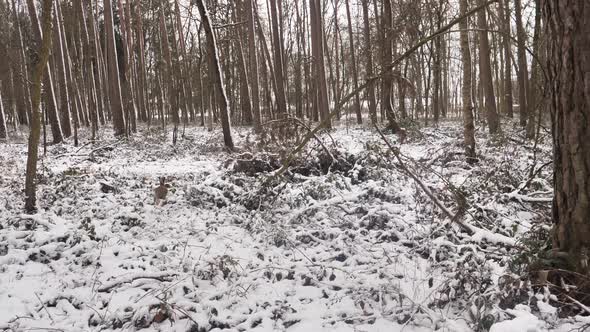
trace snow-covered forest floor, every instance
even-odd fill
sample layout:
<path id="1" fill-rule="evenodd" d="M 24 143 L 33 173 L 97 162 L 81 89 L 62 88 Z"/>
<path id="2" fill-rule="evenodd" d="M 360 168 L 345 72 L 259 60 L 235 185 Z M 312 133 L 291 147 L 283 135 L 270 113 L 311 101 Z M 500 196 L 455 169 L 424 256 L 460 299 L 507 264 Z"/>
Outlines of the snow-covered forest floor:
<path id="1" fill-rule="evenodd" d="M 548 234 L 551 191 L 551 139 L 542 129 L 539 143 L 524 141 L 523 133 L 510 123 L 504 123 L 504 134 L 491 139 L 481 127 L 476 134 L 479 163 L 466 164 L 461 145 L 462 129 L 459 122 L 448 121 L 434 127 L 409 130 L 407 141 L 400 145 L 392 134 L 387 137 L 400 148 L 406 165 L 456 217 L 450 221 L 405 171 L 372 128 L 342 127 L 319 136 L 338 162 L 333 162 L 316 141 L 311 141 L 305 153 L 299 156 L 284 179 L 267 180 L 280 165 L 280 150 L 258 146 L 249 130 L 236 128 L 234 138 L 240 151 L 232 154 L 223 151 L 220 131 L 189 127 L 175 146 L 157 130 L 143 130 L 128 140 L 116 141 L 108 131 L 96 144 L 49 146 L 40 166 L 37 215 L 23 215 L 26 143 L 0 144 L 0 330 L 105 331 L 117 330 L 142 331 L 466 331 L 478 330 L 515 331 L 571 330 L 589 323 L 584 317 L 563 318 L 550 293 L 519 280 L 537 237 Z M 167 204 L 154 207 L 153 192 L 159 176 L 166 176 L 170 183 Z"/>

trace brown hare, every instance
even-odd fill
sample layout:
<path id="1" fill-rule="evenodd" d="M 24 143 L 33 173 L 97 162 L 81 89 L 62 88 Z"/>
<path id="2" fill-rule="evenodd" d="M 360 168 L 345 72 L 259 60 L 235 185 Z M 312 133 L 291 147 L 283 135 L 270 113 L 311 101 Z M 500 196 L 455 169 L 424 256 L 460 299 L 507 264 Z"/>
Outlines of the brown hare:
<path id="1" fill-rule="evenodd" d="M 154 205 L 159 206 L 164 205 L 166 202 L 166 198 L 168 191 L 167 185 L 165 184 L 166 178 L 164 177 L 159 177 L 159 186 L 154 189 Z"/>

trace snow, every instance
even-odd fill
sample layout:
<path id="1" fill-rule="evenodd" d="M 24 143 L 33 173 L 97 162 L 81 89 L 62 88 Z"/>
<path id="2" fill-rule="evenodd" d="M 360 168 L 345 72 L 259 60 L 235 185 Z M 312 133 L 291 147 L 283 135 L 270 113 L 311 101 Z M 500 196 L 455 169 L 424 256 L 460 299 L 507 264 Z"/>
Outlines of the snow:
<path id="1" fill-rule="evenodd" d="M 490 332 L 520 331 L 527 332 L 535 332 L 548 331 L 548 329 L 544 327 L 545 324 L 539 320 L 536 316 L 527 311 L 528 307 L 525 307 L 521 305 L 517 305 L 516 309 L 510 309 L 506 311 L 515 317 L 512 319 L 503 321 L 495 324 L 491 327 Z"/>
<path id="2" fill-rule="evenodd" d="M 509 179 L 490 181 L 490 175 L 506 170 L 522 181 L 526 181 L 529 150 L 518 149 L 517 154 L 478 131 L 478 146 L 483 161 L 472 167 L 463 162 L 458 144 L 462 130 L 453 121 L 436 128 L 424 128 L 420 137 L 411 137 L 400 149 L 405 156 L 431 168 L 414 167 L 418 176 L 452 213 L 457 205 L 448 190 L 448 182 L 464 191 L 471 205 L 462 219 L 474 232 L 468 236 L 435 207 L 413 180 L 400 170 L 377 135 L 365 127 L 340 128 L 321 135 L 326 145 L 355 160 L 347 172 L 332 168 L 327 175 L 318 171 L 317 158 L 322 149 L 312 142 L 299 166 L 317 169 L 310 174 L 291 174 L 276 183 L 265 184 L 267 173 L 251 176 L 234 171 L 236 154 L 224 152 L 220 133 L 190 126 L 175 147 L 156 131 L 143 131 L 127 141 L 112 141 L 107 130 L 100 142 L 75 148 L 69 144 L 50 146 L 40 165 L 37 215 L 22 215 L 26 145 L 16 142 L 0 145 L 0 330 L 17 331 L 41 328 L 68 331 L 440 331 L 471 331 L 478 323 L 469 312 L 495 317 L 490 331 L 543 331 L 549 328 L 544 319 L 556 320 L 555 308 L 545 300 L 537 301 L 537 313 L 522 305 L 503 310 L 492 304 L 500 293 L 498 278 L 509 272 L 510 252 L 519 245 L 518 237 L 539 222 L 538 213 L 530 211 L 531 204 L 544 204 L 501 194 L 513 191 L 520 183 L 504 188 Z M 235 144 L 255 157 L 264 152 L 249 142 L 249 129 L 235 127 Z M 165 176 L 170 186 L 166 205 L 154 207 L 152 194 L 159 176 Z M 541 143 L 541 157 L 547 157 L 552 149 Z M 582 326 L 582 320 L 561 325 Z M 550 177 L 548 167 L 539 177 Z M 101 182 L 115 189 L 103 190 Z M 519 195 L 530 197 L 525 189 Z"/>

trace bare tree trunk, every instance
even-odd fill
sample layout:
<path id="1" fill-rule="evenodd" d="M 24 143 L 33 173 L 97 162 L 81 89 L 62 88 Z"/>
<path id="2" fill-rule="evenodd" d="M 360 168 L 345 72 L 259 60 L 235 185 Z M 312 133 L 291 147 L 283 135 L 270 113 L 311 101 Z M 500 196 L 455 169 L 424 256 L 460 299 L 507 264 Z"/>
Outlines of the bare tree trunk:
<path id="1" fill-rule="evenodd" d="M 111 112 L 113 119 L 114 135 L 117 136 L 126 135 L 126 128 L 125 121 L 123 113 L 122 95 L 119 74 L 119 67 L 116 54 L 114 28 L 113 17 L 113 10 L 111 4 L 111 0 L 104 0 L 105 23 L 107 56 L 109 97 Z"/>
<path id="2" fill-rule="evenodd" d="M 437 37 L 433 42 L 434 53 L 433 78 L 433 90 L 432 95 L 433 119 L 435 124 L 438 124 L 440 115 L 441 105 L 440 93 L 441 87 L 441 51 L 442 53 L 441 38 L 443 37 Z M 440 28 L 440 24 L 439 24 L 437 28 Z"/>
<path id="3" fill-rule="evenodd" d="M 121 36 L 121 42 L 123 51 L 121 64 L 122 68 L 121 84 L 122 94 L 122 100 L 124 107 L 124 111 L 126 119 L 126 133 L 136 132 L 136 113 L 134 93 L 133 82 L 133 71 L 134 64 L 131 50 L 133 46 L 132 42 L 130 26 L 130 11 L 129 2 L 128 0 L 125 7 L 121 0 L 118 0 L 118 7 Z"/>
<path id="4" fill-rule="evenodd" d="M 535 135 L 535 116 L 540 116 L 539 107 L 539 100 L 540 95 L 539 91 L 541 88 L 538 81 L 540 77 L 539 73 L 540 69 L 537 59 L 533 59 L 531 67 L 531 79 L 527 87 L 529 88 L 527 95 L 528 105 L 528 121 L 526 125 L 526 139 L 534 139 Z M 533 54 L 537 55 L 537 57 L 542 57 L 539 53 L 539 44 L 541 25 L 541 7 L 540 0 L 535 0 L 535 25 L 533 39 Z"/>
<path id="5" fill-rule="evenodd" d="M 159 21 L 161 44 L 161 52 L 164 59 L 164 76 L 167 82 L 166 86 L 167 90 L 168 103 L 170 107 L 169 109 L 173 124 L 173 144 L 176 143 L 179 121 L 180 122 L 178 110 L 178 99 L 177 95 L 178 91 L 175 85 L 175 81 L 173 73 L 173 68 L 171 51 L 168 39 L 168 31 L 164 16 L 164 1 L 162 1 L 160 5 Z"/>
<path id="6" fill-rule="evenodd" d="M 29 119 L 31 115 L 31 98 L 29 86 L 29 73 L 25 53 L 25 46 L 24 46 L 22 30 L 20 22 L 18 19 L 16 1 L 12 0 L 13 16 L 16 25 L 18 41 L 19 51 L 19 59 L 21 63 L 21 66 L 19 66 L 20 73 L 19 74 L 19 81 L 23 92 L 25 108 L 25 112 L 26 117 L 21 117 L 21 124 L 29 124 Z"/>
<path id="7" fill-rule="evenodd" d="M 277 0 L 270 0 L 270 13 L 272 21 L 271 28 L 272 26 L 272 36 L 274 68 L 274 74 L 276 81 L 276 99 L 279 117 L 287 117 L 287 110 L 285 90 L 284 86 L 285 82 L 283 75 L 283 58 L 281 50 L 282 49 L 281 45 L 283 41 L 281 40 L 279 28 L 280 22 L 278 21 L 277 4 Z"/>
<path id="8" fill-rule="evenodd" d="M 349 44 L 351 56 L 351 65 L 353 84 L 353 88 L 358 91 L 358 73 L 356 63 L 355 51 L 353 34 L 349 0 L 343 0 L 345 1 L 347 20 L 348 26 Z M 362 124 L 362 117 L 360 99 L 360 93 L 356 93 L 354 101 L 354 109 L 356 116 L 357 124 Z"/>
<path id="9" fill-rule="evenodd" d="M 527 99 L 527 89 L 528 73 L 525 47 L 526 35 L 522 21 L 522 9 L 521 0 L 514 0 L 517 35 L 518 76 L 517 74 L 519 90 L 519 101 L 520 125 L 525 128 L 529 111 L 529 107 Z"/>
<path id="10" fill-rule="evenodd" d="M 106 73 L 104 61 L 102 54 L 102 49 L 99 42 L 98 34 L 96 24 L 94 17 L 94 10 L 92 7 L 92 1 L 90 1 L 89 26 L 90 27 L 89 34 L 90 42 L 95 63 L 94 71 L 96 78 L 96 99 L 98 108 L 97 111 L 99 119 L 101 124 L 104 125 L 107 117 L 105 108 L 109 105 L 108 94 L 109 89 L 106 83 Z"/>
<path id="11" fill-rule="evenodd" d="M 145 63 L 145 52 L 143 32 L 143 23 L 141 9 L 141 3 L 136 3 L 135 21 L 134 19 L 135 24 L 137 47 L 138 69 L 138 80 L 137 89 L 139 116 L 142 121 L 149 121 L 149 103 L 147 89 L 146 64 Z"/>
<path id="12" fill-rule="evenodd" d="M 220 108 L 222 127 L 225 145 L 228 149 L 233 150 L 234 146 L 231 134 L 231 129 L 229 119 L 229 108 L 220 67 L 216 39 L 211 24 L 209 14 L 202 0 L 196 0 L 196 2 L 201 18 L 206 37 L 206 41 L 208 52 L 211 76 L 214 87 L 220 95 L 218 99 Z"/>
<path id="13" fill-rule="evenodd" d="M 392 59 L 393 28 L 392 23 L 392 15 L 391 0 L 384 0 L 383 3 L 382 26 L 383 41 L 383 53 L 382 66 L 384 67 L 391 63 Z M 392 95 L 393 79 L 391 71 L 388 71 L 384 76 L 382 80 L 382 91 L 381 106 L 388 120 L 388 127 L 392 132 L 397 133 L 401 131 L 401 130 L 395 118 L 392 102 Z"/>
<path id="14" fill-rule="evenodd" d="M 82 71 L 88 75 L 85 79 L 87 83 L 87 104 L 90 114 L 90 120 L 92 128 L 92 140 L 96 139 L 98 128 L 98 110 L 99 104 L 97 99 L 95 75 L 96 61 L 92 53 L 93 46 L 90 41 L 90 38 L 88 33 L 86 15 L 82 0 L 76 0 L 77 11 L 80 21 L 82 43 L 82 47 L 84 50 L 84 66 Z"/>
<path id="15" fill-rule="evenodd" d="M 504 93 L 505 111 L 507 116 L 511 118 L 513 117 L 513 110 L 512 77 L 512 62 L 510 32 L 511 32 L 510 25 L 510 0 L 503 0 L 503 28 L 504 32 L 502 41 L 504 54 Z"/>
<path id="16" fill-rule="evenodd" d="M 44 78 L 45 93 L 46 103 L 45 101 L 46 114 L 48 115 L 52 131 L 53 143 L 59 143 L 63 141 L 63 135 L 61 125 L 57 113 L 53 78 L 49 66 L 46 66 L 47 74 Z M 43 37 L 40 23 L 38 20 L 34 0 L 27 0 L 27 4 L 32 26 L 39 49 L 41 49 L 41 45 Z"/>
<path id="17" fill-rule="evenodd" d="M 252 125 L 253 116 L 252 115 L 252 109 L 251 96 L 248 75 L 248 67 L 246 62 L 242 44 L 242 40 L 246 38 L 246 34 L 242 27 L 238 27 L 235 35 L 235 39 L 234 43 L 235 47 L 235 52 L 237 55 L 239 83 L 242 123 L 248 125 Z M 233 12 L 234 21 L 238 21 L 243 15 L 238 14 L 243 12 L 243 6 L 241 1 L 236 1 Z"/>
<path id="18" fill-rule="evenodd" d="M 41 83 L 44 73 L 46 73 L 46 68 L 50 53 L 51 43 L 51 20 L 52 0 L 42 0 L 42 12 L 40 34 L 42 39 L 39 44 L 40 48 L 38 63 L 36 63 L 32 78 L 32 108 L 30 132 L 29 136 L 25 186 L 25 209 L 27 213 L 32 213 L 36 211 L 36 183 L 35 183 L 37 172 L 38 150 L 41 122 L 39 109 L 41 96 Z M 33 10 L 29 15 L 37 15 Z"/>
<path id="19" fill-rule="evenodd" d="M 304 46 L 304 25 L 299 8 L 299 2 L 296 0 L 294 5 L 296 13 L 296 31 L 295 35 L 296 41 L 296 57 L 294 67 L 295 103 L 296 117 L 300 119 L 304 119 L 304 106 L 303 83 L 303 72 Z"/>
<path id="20" fill-rule="evenodd" d="M 257 134 L 262 132 L 260 107 L 259 90 L 258 58 L 256 48 L 256 44 L 254 22 L 254 7 L 257 1 L 253 0 L 245 0 L 248 29 L 248 40 L 249 62 L 248 61 L 252 106 L 252 111 L 254 126 L 254 130 Z"/>
<path id="21" fill-rule="evenodd" d="M 366 78 L 370 78 L 373 77 L 373 69 L 372 50 L 372 46 L 370 32 L 370 26 L 368 8 L 368 4 L 369 0 L 361 0 L 362 7 L 363 13 L 364 35 L 366 47 L 365 50 L 366 66 L 365 64 L 366 72 Z M 377 124 L 377 114 L 376 105 L 375 90 L 374 83 L 370 82 L 367 88 L 367 95 L 369 107 L 369 112 L 372 124 L 375 125 Z"/>
<path id="22" fill-rule="evenodd" d="M 570 262 L 575 270 L 584 274 L 589 273 L 588 252 L 590 245 L 590 124 L 590 80 L 588 80 L 588 53 L 590 45 L 590 7 L 585 0 L 543 0 L 544 21 L 547 25 L 545 40 L 548 44 L 548 65 L 550 106 L 554 149 L 554 183 L 553 222 L 554 249 L 569 253 Z"/>
<path id="23" fill-rule="evenodd" d="M 463 68 L 462 102 L 463 130 L 465 153 L 468 161 L 474 161 L 476 157 L 475 147 L 474 130 L 473 108 L 472 103 L 471 57 L 469 43 L 468 20 L 464 19 L 459 23 L 461 32 L 460 33 L 461 56 Z M 468 0 L 460 0 L 460 13 L 463 14 L 467 13 Z"/>
<path id="24" fill-rule="evenodd" d="M 55 6 L 54 25 L 55 30 L 53 34 L 56 53 L 55 57 L 58 76 L 57 80 L 59 85 L 60 97 L 59 110 L 60 108 L 60 121 L 64 137 L 70 137 L 72 134 L 70 118 L 71 114 L 70 108 L 71 106 L 70 95 L 68 89 L 68 80 L 66 72 L 65 53 L 65 48 L 64 41 L 62 38 L 62 27 L 63 21 L 60 14 L 59 1 L 55 1 L 53 5 Z"/>
<path id="25" fill-rule="evenodd" d="M 314 71 L 315 83 L 314 81 L 316 106 L 321 120 L 326 122 L 326 127 L 331 129 L 331 120 L 329 116 L 329 112 L 328 93 L 324 57 L 323 26 L 323 22 L 321 4 L 321 0 L 310 0 L 310 24 L 311 38 L 314 67 L 313 73 Z"/>
<path id="26" fill-rule="evenodd" d="M 480 38 L 479 42 L 480 56 L 480 81 L 482 85 L 485 99 L 485 103 L 486 117 L 488 122 L 489 132 L 492 134 L 497 133 L 500 129 L 500 125 L 496 106 L 496 102 L 494 94 L 490 58 L 490 49 L 488 37 L 488 28 L 486 16 L 486 9 L 478 11 L 477 16 L 478 24 L 480 29 L 479 34 Z M 479 5 L 482 5 L 486 2 L 483 0 L 479 0 Z"/>

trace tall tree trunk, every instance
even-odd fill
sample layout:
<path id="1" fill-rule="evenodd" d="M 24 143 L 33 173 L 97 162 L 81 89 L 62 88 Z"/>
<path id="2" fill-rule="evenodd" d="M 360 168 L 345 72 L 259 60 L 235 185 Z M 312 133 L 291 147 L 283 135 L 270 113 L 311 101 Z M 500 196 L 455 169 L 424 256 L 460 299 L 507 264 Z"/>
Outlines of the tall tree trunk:
<path id="1" fill-rule="evenodd" d="M 366 66 L 365 64 L 366 71 L 365 78 L 369 78 L 373 77 L 373 71 L 372 48 L 369 17 L 369 9 L 368 11 L 369 0 L 361 0 L 363 15 L 364 34 L 365 42 L 365 50 Z M 377 111 L 376 106 L 375 89 L 374 84 L 372 81 L 367 88 L 367 96 L 369 107 L 369 112 L 372 124 L 375 125 L 377 124 Z"/>
<path id="2" fill-rule="evenodd" d="M 460 33 L 460 39 L 463 81 L 462 90 L 462 104 L 463 130 L 465 153 L 468 161 L 474 161 L 476 157 L 474 133 L 474 125 L 472 99 L 472 87 L 471 58 L 469 42 L 468 19 L 464 19 L 459 23 L 461 32 Z M 460 13 L 465 14 L 468 10 L 468 0 L 460 0 Z"/>
<path id="3" fill-rule="evenodd" d="M 44 73 L 46 73 L 46 68 L 50 53 L 51 43 L 51 20 L 52 0 L 42 0 L 42 12 L 40 32 L 42 39 L 39 45 L 40 47 L 39 58 L 35 66 L 32 78 L 32 86 L 31 90 L 32 96 L 32 108 L 30 132 L 28 142 L 28 148 L 26 172 L 25 187 L 25 209 L 27 213 L 32 213 L 36 211 L 36 183 L 35 183 L 37 172 L 38 150 L 41 122 L 39 109 L 41 97 L 41 83 Z M 31 12 L 30 15 L 34 14 L 36 12 Z"/>
<path id="4" fill-rule="evenodd" d="M 111 3 L 111 0 L 104 0 L 104 9 L 106 38 L 108 77 L 109 99 L 111 112 L 113 120 L 114 133 L 115 137 L 127 134 L 126 131 L 125 119 L 123 115 L 123 111 L 122 96 L 119 73 L 119 67 L 116 50 L 113 17 L 113 11 Z"/>
<path id="5" fill-rule="evenodd" d="M 584 274 L 588 274 L 588 251 L 590 247 L 590 124 L 590 82 L 588 78 L 590 70 L 590 60 L 587 55 L 590 51 L 590 7 L 585 0 L 543 0 L 544 21 L 548 25 L 545 39 L 548 44 L 548 60 L 549 90 L 554 150 L 554 199 L 553 203 L 554 239 L 554 249 L 569 253 L 570 260 L 576 270 Z"/>
<path id="6" fill-rule="evenodd" d="M 135 28 L 137 48 L 138 68 L 137 67 L 138 73 L 137 96 L 139 116 L 142 121 L 148 121 L 149 107 L 149 103 L 147 89 L 147 82 L 145 58 L 145 52 L 143 30 L 143 23 L 141 9 L 141 4 L 137 2 L 134 23 L 135 21 Z"/>
<path id="7" fill-rule="evenodd" d="M 55 92 L 53 78 L 49 66 L 44 66 L 45 70 L 47 70 L 47 75 L 44 76 L 45 111 L 48 117 L 50 122 L 53 140 L 53 143 L 59 143 L 63 141 L 63 135 L 61 126 L 57 112 L 56 105 Z M 38 20 L 34 0 L 27 0 L 27 4 L 31 21 L 32 27 L 38 47 L 41 49 L 41 46 L 43 37 L 41 24 Z"/>
<path id="8" fill-rule="evenodd" d="M 353 89 L 358 90 L 358 73 L 356 63 L 355 51 L 351 17 L 349 0 L 344 0 L 345 2 L 346 11 L 348 27 L 349 43 L 351 60 L 351 65 L 353 84 Z M 357 124 L 362 124 L 362 117 L 360 99 L 360 93 L 356 93 L 354 101 L 354 109 L 356 116 Z"/>
<path id="9" fill-rule="evenodd" d="M 90 119 L 92 130 L 92 139 L 95 140 L 98 130 L 98 116 L 100 104 L 98 100 L 97 87 L 95 76 L 97 66 L 93 51 L 94 45 L 88 31 L 87 25 L 86 14 L 82 0 L 77 0 L 76 3 L 78 11 L 77 14 L 79 16 L 80 22 L 82 42 L 82 47 L 84 50 L 84 66 L 87 77 L 85 78 L 87 82 L 87 104 L 90 115 Z"/>
<path id="10" fill-rule="evenodd" d="M 486 117 L 488 122 L 489 132 L 492 134 L 497 133 L 500 129 L 500 125 L 496 106 L 496 102 L 494 94 L 490 58 L 490 49 L 488 37 L 488 26 L 486 16 L 486 10 L 485 9 L 478 11 L 477 16 L 478 24 L 480 29 L 479 33 L 480 65 L 480 81 L 482 85 L 485 102 Z M 479 5 L 483 5 L 486 0 L 479 0 Z"/>
<path id="11" fill-rule="evenodd" d="M 527 86 L 529 89 L 527 94 L 529 118 L 526 127 L 526 139 L 533 139 L 535 136 L 535 116 L 540 116 L 539 107 L 539 97 L 542 95 L 538 92 L 541 88 L 538 81 L 540 76 L 539 73 L 540 69 L 537 59 L 533 59 L 531 67 L 531 79 Z M 533 53 L 539 57 L 541 56 L 539 52 L 539 45 L 541 25 L 541 7 L 540 0 L 535 0 L 535 23 L 533 39 Z"/>
<path id="12" fill-rule="evenodd" d="M 55 9 L 54 22 L 54 33 L 53 33 L 55 49 L 57 51 L 55 57 L 58 76 L 57 79 L 59 86 L 60 98 L 59 107 L 61 118 L 60 116 L 60 121 L 64 137 L 70 137 L 72 133 L 70 117 L 71 113 L 70 109 L 71 105 L 70 95 L 68 89 L 68 82 L 65 59 L 65 48 L 64 41 L 62 38 L 62 27 L 63 21 L 60 14 L 59 1 L 55 1 L 54 4 Z"/>
<path id="13" fill-rule="evenodd" d="M 301 15 L 298 1 L 295 1 L 294 5 L 296 14 L 296 21 L 297 23 L 295 28 L 296 30 L 296 57 L 294 65 L 294 74 L 295 96 L 295 101 L 296 117 L 300 119 L 304 119 L 304 106 L 303 83 L 303 71 L 304 47 L 304 43 L 303 39 L 305 38 L 303 30 L 303 26 L 304 24 Z"/>
<path id="14" fill-rule="evenodd" d="M 393 36 L 392 15 L 391 0 L 384 0 L 383 3 L 382 25 L 383 43 L 383 51 L 382 66 L 385 68 L 388 64 L 392 62 L 392 50 Z M 392 102 L 392 95 L 393 79 L 392 72 L 388 71 L 384 76 L 382 80 L 382 91 L 381 106 L 388 120 L 388 127 L 392 132 L 397 133 L 401 131 L 401 130 L 395 118 Z"/>
<path id="15" fill-rule="evenodd" d="M 19 67 L 20 71 L 19 80 L 23 93 L 25 99 L 24 103 L 26 108 L 24 113 L 25 117 L 21 116 L 20 124 L 28 124 L 31 113 L 31 98 L 29 86 L 29 72 L 25 54 L 25 46 L 24 46 L 22 30 L 20 21 L 18 19 L 17 9 L 15 0 L 12 0 L 13 16 L 16 26 L 18 42 L 19 54 L 19 58 L 21 65 Z"/>
<path id="16" fill-rule="evenodd" d="M 506 115 L 512 119 L 513 115 L 512 72 L 512 65 L 511 44 L 510 35 L 511 31 L 510 26 L 510 0 L 503 0 L 503 11 L 502 15 L 503 19 L 503 27 L 504 33 L 503 35 L 502 46 L 504 54 L 504 100 L 505 104 L 504 106 Z"/>
<path id="17" fill-rule="evenodd" d="M 520 125 L 525 128 L 529 111 L 529 107 L 527 97 L 527 90 L 528 74 L 525 43 L 526 41 L 526 32 L 525 32 L 522 20 L 522 9 L 521 0 L 514 0 L 517 37 L 517 45 L 518 67 L 518 75 L 517 75 L 519 90 L 519 101 Z"/>
<path id="18" fill-rule="evenodd" d="M 171 53 L 170 44 L 168 40 L 168 31 L 164 15 L 164 5 L 165 1 L 162 1 L 160 5 L 159 21 L 161 44 L 161 52 L 164 59 L 164 76 L 167 82 L 166 86 L 167 90 L 168 103 L 170 107 L 169 111 L 172 118 L 173 126 L 173 144 L 176 143 L 178 127 L 180 120 L 178 110 L 178 91 L 176 87 L 173 71 L 172 57 Z"/>
<path id="19" fill-rule="evenodd" d="M 433 78 L 432 106 L 433 108 L 433 119 L 436 125 L 438 123 L 441 111 L 441 105 L 443 101 L 440 99 L 441 81 L 441 59 L 442 47 L 441 42 L 442 36 L 437 37 L 433 42 L 434 53 Z M 436 28 L 440 28 L 440 25 Z M 440 17 L 439 20 L 440 23 Z"/>
<path id="20" fill-rule="evenodd" d="M 287 110 L 285 90 L 284 83 L 285 85 L 285 79 L 283 75 L 283 63 L 282 48 L 281 46 L 283 41 L 280 37 L 279 24 L 280 26 L 279 17 L 277 11 L 277 0 L 270 0 L 270 13 L 272 21 L 271 25 L 272 29 L 272 36 L 274 67 L 274 74 L 276 81 L 276 100 L 279 116 L 282 118 L 287 116 Z"/>
<path id="21" fill-rule="evenodd" d="M 315 88 L 316 104 L 321 120 L 326 122 L 326 127 L 331 129 L 331 120 L 329 117 L 329 113 L 328 93 L 324 58 L 323 25 L 323 21 L 321 4 L 321 0 L 310 0 L 310 23 L 312 50 L 316 50 L 313 52 L 314 70 L 314 75 L 316 79 L 314 84 Z"/>
<path id="22" fill-rule="evenodd" d="M 245 0 L 245 9 L 247 17 L 247 25 L 249 60 L 248 65 L 250 85 L 251 90 L 252 110 L 254 130 L 257 134 L 262 132 L 261 120 L 259 92 L 258 56 L 256 48 L 255 30 L 254 23 L 254 7 L 257 1 L 253 0 Z"/>
<path id="23" fill-rule="evenodd" d="M 206 42 L 209 60 L 211 78 L 212 80 L 213 86 L 219 94 L 218 102 L 219 102 L 222 127 L 225 145 L 228 149 L 233 150 L 234 146 L 231 134 L 231 129 L 229 119 L 229 107 L 221 73 L 216 39 L 213 31 L 209 14 L 202 0 L 196 0 L 196 2 L 201 18 L 206 37 Z"/>
<path id="24" fill-rule="evenodd" d="M 250 87 L 248 76 L 248 68 L 245 57 L 242 42 L 242 40 L 246 38 L 246 33 L 242 27 L 237 27 L 234 44 L 235 46 L 235 52 L 237 55 L 239 81 L 240 99 L 242 119 L 242 124 L 252 125 L 252 119 L 253 121 Z M 233 12 L 234 20 L 236 22 L 243 17 L 243 9 L 244 7 L 241 1 L 236 1 Z"/>

